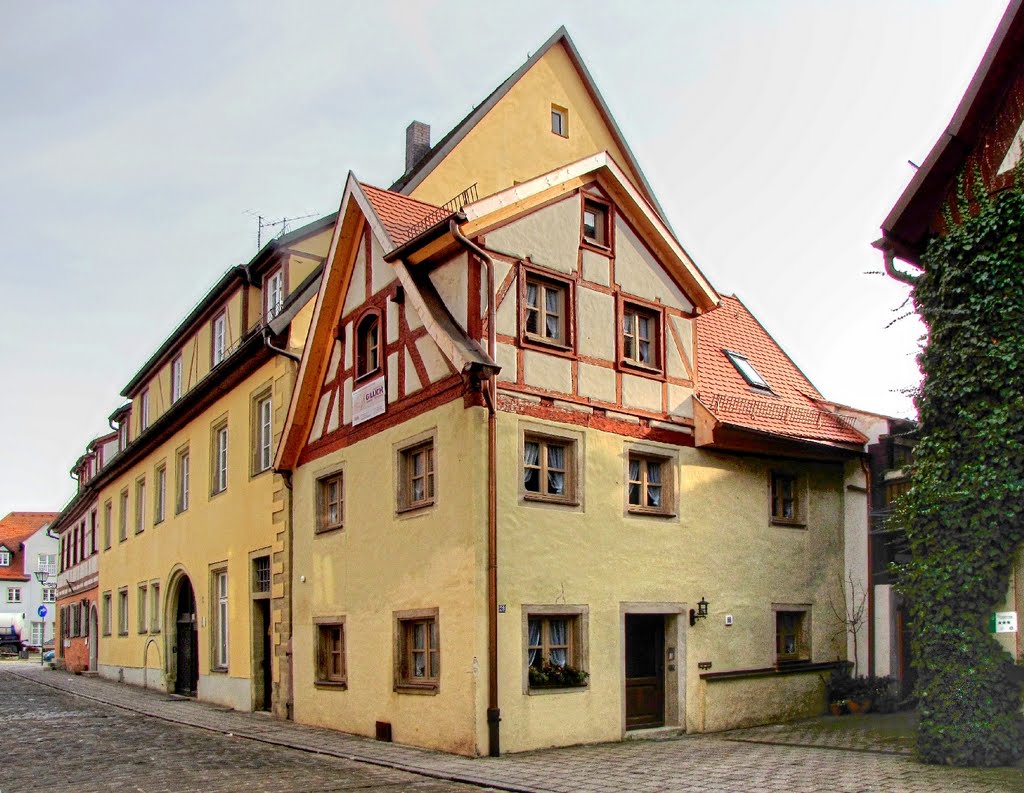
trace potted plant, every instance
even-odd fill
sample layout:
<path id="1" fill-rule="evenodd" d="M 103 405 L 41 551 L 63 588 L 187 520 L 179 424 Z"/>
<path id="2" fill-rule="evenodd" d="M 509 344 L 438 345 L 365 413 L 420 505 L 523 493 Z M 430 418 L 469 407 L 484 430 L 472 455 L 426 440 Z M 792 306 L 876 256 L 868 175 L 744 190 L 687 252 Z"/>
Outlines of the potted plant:
<path id="1" fill-rule="evenodd" d="M 545 658 L 538 666 L 530 666 L 529 671 L 529 684 L 531 688 L 560 688 L 581 687 L 586 685 L 589 674 L 568 664 L 558 665 L 552 663 L 549 659 Z"/>
<path id="2" fill-rule="evenodd" d="M 834 669 L 830 677 L 826 682 L 826 696 L 829 703 L 829 709 L 832 714 L 837 716 L 847 712 L 850 697 L 854 689 L 854 680 L 850 675 L 848 663 Z"/>

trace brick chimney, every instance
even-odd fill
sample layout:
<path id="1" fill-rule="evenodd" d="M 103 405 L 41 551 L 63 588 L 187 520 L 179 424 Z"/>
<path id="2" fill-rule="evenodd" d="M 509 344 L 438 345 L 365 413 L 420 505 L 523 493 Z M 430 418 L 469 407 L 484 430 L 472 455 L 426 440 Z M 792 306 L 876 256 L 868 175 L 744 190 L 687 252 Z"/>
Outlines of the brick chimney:
<path id="1" fill-rule="evenodd" d="M 414 167 L 431 148 L 430 139 L 430 126 L 418 121 L 414 121 L 407 127 L 406 134 L 405 165 L 405 173 L 411 171 Z"/>

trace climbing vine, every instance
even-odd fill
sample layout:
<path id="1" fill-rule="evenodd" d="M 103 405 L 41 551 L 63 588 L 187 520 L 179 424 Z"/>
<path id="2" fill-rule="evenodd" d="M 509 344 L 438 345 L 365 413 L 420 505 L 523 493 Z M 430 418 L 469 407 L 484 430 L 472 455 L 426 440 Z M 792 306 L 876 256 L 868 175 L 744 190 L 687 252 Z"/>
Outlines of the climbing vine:
<path id="1" fill-rule="evenodd" d="M 961 179 L 959 218 L 947 212 L 947 233 L 932 240 L 923 259 L 924 269 L 913 285 L 913 302 L 927 329 L 927 340 L 919 359 L 924 378 L 916 400 L 921 425 L 911 473 L 912 490 L 900 500 L 893 520 L 906 530 L 912 561 L 898 570 L 898 580 L 911 605 L 913 663 L 918 671 L 919 753 L 925 762 L 959 765 L 1000 765 L 1015 762 L 1024 751 L 1020 687 L 1013 676 L 1013 661 L 989 633 L 989 616 L 1006 595 L 1013 561 L 1024 540 L 1024 191 L 1015 187 L 992 199 L 977 175 Z"/>

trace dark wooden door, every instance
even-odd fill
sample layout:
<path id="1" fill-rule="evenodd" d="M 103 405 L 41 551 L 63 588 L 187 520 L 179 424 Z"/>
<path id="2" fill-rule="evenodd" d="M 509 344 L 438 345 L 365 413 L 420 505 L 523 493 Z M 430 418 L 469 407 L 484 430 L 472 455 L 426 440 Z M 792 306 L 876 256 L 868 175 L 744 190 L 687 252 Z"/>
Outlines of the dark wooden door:
<path id="1" fill-rule="evenodd" d="M 663 615 L 625 615 L 625 659 L 626 675 L 625 688 L 627 729 L 663 726 L 664 722 L 665 698 L 664 671 L 664 645 L 665 619 Z"/>
<path id="2" fill-rule="evenodd" d="M 254 600 L 255 617 L 254 624 L 257 645 L 254 669 L 255 683 L 257 687 L 257 697 L 256 708 L 262 710 L 271 710 L 272 697 L 271 635 L 270 614 L 270 601 L 266 599 Z"/>
<path id="3" fill-rule="evenodd" d="M 195 697 L 198 681 L 198 639 L 196 628 L 195 598 L 190 583 L 186 580 L 180 584 L 177 607 L 175 652 L 176 663 L 175 693 Z"/>

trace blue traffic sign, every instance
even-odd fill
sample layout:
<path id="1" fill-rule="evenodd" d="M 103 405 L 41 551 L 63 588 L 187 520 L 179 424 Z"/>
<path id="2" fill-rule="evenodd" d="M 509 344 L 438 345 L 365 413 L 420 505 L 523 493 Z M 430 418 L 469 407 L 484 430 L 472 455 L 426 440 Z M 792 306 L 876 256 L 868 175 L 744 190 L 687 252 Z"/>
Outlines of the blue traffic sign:
<path id="1" fill-rule="evenodd" d="M 40 605 L 37 610 L 37 613 L 40 618 L 44 618 L 48 614 L 47 609 L 45 605 Z"/>

